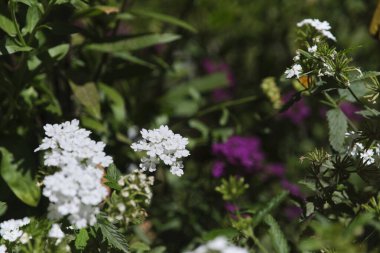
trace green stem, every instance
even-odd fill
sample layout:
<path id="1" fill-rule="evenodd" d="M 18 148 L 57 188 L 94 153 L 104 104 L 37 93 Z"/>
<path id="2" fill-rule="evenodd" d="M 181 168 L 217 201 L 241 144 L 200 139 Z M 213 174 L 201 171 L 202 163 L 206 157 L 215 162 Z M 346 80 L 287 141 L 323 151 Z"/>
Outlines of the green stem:
<path id="1" fill-rule="evenodd" d="M 355 99 L 358 103 L 359 103 L 365 108 L 367 108 L 366 104 L 363 103 L 356 95 L 350 87 L 347 87 L 347 88 L 351 94 Z"/>
<path id="2" fill-rule="evenodd" d="M 26 46 L 27 45 L 23 37 L 19 28 L 19 25 L 16 18 L 15 10 L 14 1 L 9 2 L 10 8 L 12 20 L 15 26 L 17 34 L 17 36 L 23 45 L 24 46 Z"/>
<path id="3" fill-rule="evenodd" d="M 253 101 L 257 100 L 259 98 L 256 96 L 249 96 L 247 97 L 238 99 L 225 102 L 218 104 L 206 109 L 201 111 L 196 114 L 196 117 L 199 117 L 213 112 L 226 107 L 230 107 L 239 105 L 247 103 Z"/>
<path id="4" fill-rule="evenodd" d="M 248 234 L 253 240 L 254 242 L 258 247 L 261 251 L 263 253 L 269 253 L 265 247 L 260 243 L 259 239 L 255 236 L 252 228 L 250 228 Z"/>

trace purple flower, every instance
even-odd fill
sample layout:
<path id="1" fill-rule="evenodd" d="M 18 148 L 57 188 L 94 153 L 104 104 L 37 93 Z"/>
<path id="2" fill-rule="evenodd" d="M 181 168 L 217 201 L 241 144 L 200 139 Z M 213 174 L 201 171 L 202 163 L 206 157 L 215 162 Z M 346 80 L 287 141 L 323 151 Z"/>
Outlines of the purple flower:
<path id="1" fill-rule="evenodd" d="M 363 119 L 361 115 L 357 114 L 358 111 L 360 111 L 360 108 L 354 104 L 349 102 L 343 102 L 339 105 L 344 114 L 346 115 L 348 119 L 355 121 L 359 121 L 359 120 Z"/>
<path id="2" fill-rule="evenodd" d="M 247 172 L 251 172 L 261 167 L 262 162 L 264 159 L 264 153 L 262 152 L 260 139 L 253 137 L 232 136 L 224 143 L 217 143 L 213 144 L 212 149 L 214 154 L 222 157 L 230 164 L 236 166 L 242 166 Z"/>
<path id="3" fill-rule="evenodd" d="M 293 220 L 301 216 L 302 212 L 302 209 L 299 207 L 294 205 L 290 205 L 285 207 L 284 212 L 283 212 L 288 219 Z"/>
<path id="4" fill-rule="evenodd" d="M 310 116 L 311 112 L 310 108 L 306 104 L 302 98 L 300 98 L 302 99 L 296 102 L 289 108 L 284 112 L 280 114 L 282 118 L 287 118 L 291 121 L 296 125 L 298 125 L 302 124 L 305 120 L 307 118 Z M 282 99 L 284 103 L 287 103 L 293 95 L 292 93 L 286 93 L 288 94 L 284 95 Z"/>
<path id="5" fill-rule="evenodd" d="M 292 183 L 286 179 L 283 179 L 281 182 L 282 187 L 287 190 L 289 191 L 290 195 L 291 195 L 298 198 L 303 199 L 304 197 L 300 189 L 297 185 Z"/>
<path id="6" fill-rule="evenodd" d="M 215 161 L 217 162 L 214 162 L 212 169 L 212 174 L 214 178 L 218 178 L 222 176 L 224 173 L 225 169 L 225 165 L 224 163 L 220 161 Z"/>
<path id="7" fill-rule="evenodd" d="M 265 170 L 267 174 L 271 176 L 275 176 L 280 178 L 284 177 L 285 173 L 285 168 L 282 164 L 278 163 L 273 163 L 275 164 L 270 164 L 266 166 L 266 170 Z"/>
<path id="8" fill-rule="evenodd" d="M 224 205 L 224 209 L 225 208 L 227 212 L 234 213 L 237 211 L 238 211 L 239 207 L 236 205 L 232 203 L 228 202 L 227 201 Z"/>
<path id="9" fill-rule="evenodd" d="M 233 88 L 234 88 L 236 83 L 233 75 L 232 72 L 227 64 L 223 63 L 217 63 L 209 59 L 205 59 L 204 61 L 203 59 L 202 65 L 204 69 L 207 73 L 221 72 L 225 73 L 227 78 L 229 82 L 229 87 L 225 88 L 217 89 L 213 90 L 212 97 L 215 102 L 219 102 L 227 100 L 232 98 Z"/>

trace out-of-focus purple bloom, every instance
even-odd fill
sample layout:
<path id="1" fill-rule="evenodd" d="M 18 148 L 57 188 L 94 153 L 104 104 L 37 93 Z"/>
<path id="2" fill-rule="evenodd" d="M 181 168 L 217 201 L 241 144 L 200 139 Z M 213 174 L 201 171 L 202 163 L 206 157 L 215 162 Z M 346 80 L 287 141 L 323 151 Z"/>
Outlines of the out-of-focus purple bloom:
<path id="1" fill-rule="evenodd" d="M 362 119 L 363 119 L 361 115 L 357 114 L 356 112 L 360 111 L 360 108 L 354 104 L 349 102 L 343 102 L 339 105 L 341 109 L 347 117 L 349 119 L 354 121 L 358 121 Z"/>
<path id="2" fill-rule="evenodd" d="M 306 104 L 302 98 L 300 98 L 302 99 L 296 102 L 289 108 L 284 112 L 280 114 L 282 118 L 287 118 L 295 124 L 298 125 L 302 124 L 305 120 L 305 119 L 309 117 L 311 113 L 311 111 L 308 105 L 306 105 Z M 292 93 L 288 93 L 282 97 L 284 104 L 288 102 L 291 98 L 293 95 Z"/>
<path id="3" fill-rule="evenodd" d="M 261 148 L 261 142 L 259 138 L 253 137 L 232 136 L 224 143 L 217 143 L 213 144 L 212 149 L 214 154 L 222 157 L 226 159 L 229 164 L 236 166 L 242 166 L 247 172 L 251 172 L 257 169 L 261 166 L 264 159 L 264 154 Z"/>
<path id="4" fill-rule="evenodd" d="M 216 161 L 216 163 L 215 161 L 212 167 L 212 174 L 214 178 L 218 178 L 222 176 L 224 173 L 225 169 L 225 165 L 224 163 L 220 161 Z"/>
<path id="5" fill-rule="evenodd" d="M 293 220 L 301 216 L 302 212 L 302 209 L 299 207 L 294 205 L 290 205 L 290 206 L 285 207 L 284 212 L 285 215 L 288 219 Z"/>
<path id="6" fill-rule="evenodd" d="M 224 63 L 218 63 L 213 61 L 209 59 L 206 59 L 202 61 L 202 65 L 204 69 L 207 73 L 221 72 L 225 73 L 227 78 L 229 82 L 229 87 L 225 88 L 217 89 L 213 90 L 212 97 L 215 102 L 220 102 L 232 98 L 233 91 L 233 87 L 236 85 L 235 79 L 228 65 Z"/>
<path id="7" fill-rule="evenodd" d="M 295 197 L 302 199 L 304 198 L 304 197 L 299 187 L 296 185 L 292 183 L 285 179 L 284 178 L 281 182 L 282 187 L 287 190 L 289 191 L 289 193 Z"/>
<path id="8" fill-rule="evenodd" d="M 236 213 L 234 212 L 238 211 L 239 207 L 236 205 L 229 202 L 227 202 L 224 204 L 224 208 L 227 209 L 225 210 L 231 213 Z"/>
<path id="9" fill-rule="evenodd" d="M 285 168 L 282 164 L 278 163 L 273 163 L 275 164 L 270 164 L 266 166 L 266 170 L 265 170 L 267 174 L 271 176 L 275 176 L 280 178 L 284 177 L 285 173 Z"/>

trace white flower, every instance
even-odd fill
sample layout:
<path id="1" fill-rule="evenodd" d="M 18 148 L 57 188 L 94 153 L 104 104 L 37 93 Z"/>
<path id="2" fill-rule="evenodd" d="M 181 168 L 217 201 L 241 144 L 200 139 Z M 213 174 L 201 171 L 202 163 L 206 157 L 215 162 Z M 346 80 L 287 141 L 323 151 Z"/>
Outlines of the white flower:
<path id="1" fill-rule="evenodd" d="M 103 150 L 106 145 L 102 142 L 95 142 L 89 138 L 90 131 L 79 128 L 79 120 L 71 120 L 73 121 L 52 125 L 48 124 L 44 126 L 46 136 L 41 145 L 34 151 L 46 150 L 44 164 L 48 166 L 54 166 L 59 168 L 60 170 L 53 174 L 45 177 L 43 181 L 44 186 L 43 195 L 49 198 L 50 204 L 48 208 L 48 218 L 55 220 L 60 219 L 67 216 L 71 224 L 78 228 L 83 228 L 96 223 L 96 216 L 99 212 L 99 205 L 108 195 L 107 189 L 102 185 L 101 181 L 104 173 L 103 169 L 113 162 L 111 157 L 106 155 Z"/>
<path id="2" fill-rule="evenodd" d="M 374 153 L 372 149 L 368 149 L 366 150 L 362 153 L 360 154 L 360 158 L 364 160 L 362 161 L 367 165 L 373 164 L 375 161 L 375 159 L 373 157 Z"/>
<path id="3" fill-rule="evenodd" d="M 224 236 L 220 236 L 208 242 L 204 245 L 199 246 L 198 248 L 193 251 L 185 252 L 188 253 L 207 253 L 211 251 L 213 252 L 224 253 L 248 253 L 248 250 L 244 248 L 238 247 L 228 242 L 227 238 L 223 237 Z"/>
<path id="4" fill-rule="evenodd" d="M 183 176 L 183 166 L 181 158 L 189 156 L 190 154 L 186 147 L 188 143 L 188 139 L 183 137 L 178 134 L 174 134 L 167 126 L 162 126 L 158 129 L 150 130 L 142 129 L 141 133 L 143 140 L 133 143 L 131 146 L 134 151 L 145 151 L 148 156 L 141 158 L 140 168 L 144 171 L 148 171 L 152 172 L 156 170 L 156 168 L 160 161 L 167 165 L 171 167 L 170 171 L 175 175 L 179 176 Z"/>
<path id="5" fill-rule="evenodd" d="M 334 35 L 330 32 L 331 27 L 329 23 L 326 21 L 321 21 L 317 19 L 304 19 L 304 20 L 298 23 L 297 24 L 298 27 L 301 27 L 305 25 L 309 25 L 313 27 L 318 31 L 324 36 L 332 40 L 336 41 L 336 39 Z"/>
<path id="6" fill-rule="evenodd" d="M 6 253 L 7 249 L 5 245 L 0 245 L 0 253 Z"/>
<path id="7" fill-rule="evenodd" d="M 27 233 L 23 233 L 19 240 L 20 240 L 21 243 L 24 244 L 28 243 L 29 241 L 32 237 Z"/>
<path id="8" fill-rule="evenodd" d="M 295 76 L 298 78 L 302 72 L 302 69 L 301 65 L 297 64 L 295 64 L 291 67 L 293 68 L 288 69 L 285 71 L 286 77 L 287 78 L 293 78 Z"/>
<path id="9" fill-rule="evenodd" d="M 16 220 L 14 219 L 8 220 L 1 223 L 0 224 L 0 236 L 5 240 L 12 242 L 14 242 L 23 236 L 24 233 L 20 228 L 30 223 L 30 219 L 26 217 L 25 218 Z"/>
<path id="10" fill-rule="evenodd" d="M 49 198 L 50 203 L 48 217 L 52 219 L 59 219 L 67 215 L 70 222 L 78 228 L 82 228 L 90 225 L 94 225 L 96 221 L 95 215 L 100 212 L 98 206 L 108 195 L 107 189 L 100 183 L 103 176 L 103 170 L 89 166 L 85 167 L 78 164 L 76 166 L 72 165 L 67 167 L 63 167 L 62 170 L 51 175 L 45 177 L 44 182 L 45 187 L 43 190 L 43 195 Z"/>
<path id="11" fill-rule="evenodd" d="M 65 235 L 58 224 L 53 224 L 50 230 L 49 229 L 48 237 L 50 238 L 57 239 L 56 244 L 56 245 L 60 243 L 65 236 Z"/>
<path id="12" fill-rule="evenodd" d="M 315 45 L 313 46 L 308 48 L 308 52 L 311 53 L 315 53 L 317 50 L 317 45 Z"/>
<path id="13" fill-rule="evenodd" d="M 91 132 L 87 130 L 79 128 L 79 121 L 75 119 L 70 122 L 65 122 L 61 124 L 53 124 L 55 125 L 48 124 L 44 126 L 46 137 L 43 139 L 41 145 L 34 151 L 47 150 L 49 151 L 45 153 L 45 166 L 55 166 L 60 167 L 75 162 L 81 162 L 85 160 L 87 163 L 95 166 L 100 165 L 104 167 L 108 167 L 113 162 L 111 157 L 105 155 L 103 151 L 105 144 L 102 142 L 96 142 L 90 139 L 89 136 Z"/>

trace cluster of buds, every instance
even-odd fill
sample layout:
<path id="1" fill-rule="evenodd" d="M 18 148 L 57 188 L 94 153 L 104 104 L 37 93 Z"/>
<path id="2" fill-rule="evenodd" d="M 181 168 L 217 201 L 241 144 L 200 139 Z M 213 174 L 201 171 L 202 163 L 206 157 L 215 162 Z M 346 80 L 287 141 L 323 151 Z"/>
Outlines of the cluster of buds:
<path id="1" fill-rule="evenodd" d="M 152 198 L 152 192 L 151 187 L 154 183 L 154 179 L 152 176 L 148 176 L 139 170 L 136 170 L 131 173 L 120 177 L 117 184 L 122 187 L 120 191 L 114 191 L 109 201 L 107 210 L 108 218 L 110 222 L 119 224 L 125 227 L 130 224 L 140 224 L 147 216 L 145 209 L 150 203 Z"/>

